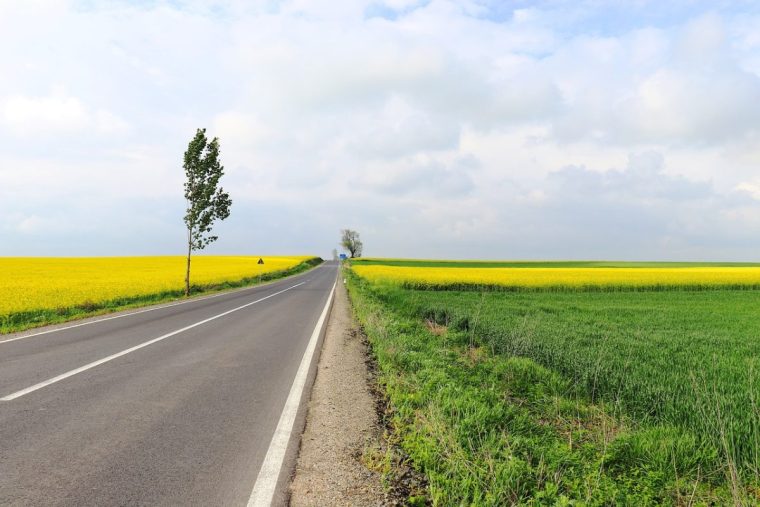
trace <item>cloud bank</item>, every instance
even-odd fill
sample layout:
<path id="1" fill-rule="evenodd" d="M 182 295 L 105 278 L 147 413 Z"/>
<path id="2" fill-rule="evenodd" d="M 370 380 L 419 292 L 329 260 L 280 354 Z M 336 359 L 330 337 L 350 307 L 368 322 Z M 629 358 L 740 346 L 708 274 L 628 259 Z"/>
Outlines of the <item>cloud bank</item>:
<path id="1" fill-rule="evenodd" d="M 339 228 L 351 227 L 361 231 L 366 255 L 421 257 L 753 260 L 760 245 L 760 10 L 750 3 L 678 2 L 578 2 L 563 6 L 555 2 L 423 1 L 97 1 L 51 0 L 1 3 L 0 92 L 0 255 L 98 255 L 182 253 L 182 153 L 197 126 L 220 137 L 226 182 L 234 202 L 231 218 L 218 227 L 220 238 L 210 253 L 328 253 L 337 244 Z"/>

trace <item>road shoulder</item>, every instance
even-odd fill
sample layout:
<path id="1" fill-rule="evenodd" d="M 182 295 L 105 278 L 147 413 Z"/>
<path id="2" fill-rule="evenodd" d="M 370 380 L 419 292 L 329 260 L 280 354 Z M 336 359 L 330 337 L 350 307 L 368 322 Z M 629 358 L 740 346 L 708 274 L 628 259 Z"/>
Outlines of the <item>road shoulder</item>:
<path id="1" fill-rule="evenodd" d="M 361 461 L 366 450 L 381 439 L 382 430 L 376 408 L 376 402 L 368 381 L 367 346 L 353 320 L 345 286 L 340 282 L 336 288 L 335 299 L 327 329 L 308 408 L 306 426 L 301 439 L 301 446 L 294 477 L 290 489 L 290 505 L 295 506 L 376 506 L 386 503 L 380 473 L 367 469 Z"/>

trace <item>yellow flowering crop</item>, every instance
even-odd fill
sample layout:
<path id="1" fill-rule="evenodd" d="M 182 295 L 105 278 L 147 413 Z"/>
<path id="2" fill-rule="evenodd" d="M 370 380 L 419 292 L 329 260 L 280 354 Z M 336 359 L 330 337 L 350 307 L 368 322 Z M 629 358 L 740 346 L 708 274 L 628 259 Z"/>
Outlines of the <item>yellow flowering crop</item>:
<path id="1" fill-rule="evenodd" d="M 602 267 L 560 267 L 556 268 L 546 267 L 525 268 L 429 267 L 370 265 L 357 264 L 351 268 L 359 275 L 372 281 L 385 281 L 404 284 L 409 287 L 439 289 L 473 286 L 486 286 L 509 289 L 595 289 L 610 290 L 630 288 L 650 289 L 685 288 L 760 288 L 760 267 L 643 267 L 639 268 L 625 267 L 616 268 Z"/>
<path id="2" fill-rule="evenodd" d="M 179 256 L 155 257 L 44 258 L 0 258 L 0 316 L 27 311 L 64 308 L 80 305 L 87 302 L 100 303 L 120 298 L 145 296 L 162 292 L 181 290 L 184 282 L 186 258 Z M 257 264 L 259 257 L 251 256 L 199 256 L 192 257 L 191 284 L 202 285 L 239 280 L 293 267 L 312 257 L 310 256 L 276 257 L 263 257 L 264 265 Z"/>

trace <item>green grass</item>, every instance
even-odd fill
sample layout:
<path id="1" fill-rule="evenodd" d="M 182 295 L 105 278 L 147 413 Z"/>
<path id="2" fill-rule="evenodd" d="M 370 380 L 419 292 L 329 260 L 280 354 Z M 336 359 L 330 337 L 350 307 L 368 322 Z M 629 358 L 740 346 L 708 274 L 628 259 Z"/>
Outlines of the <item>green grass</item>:
<path id="1" fill-rule="evenodd" d="M 602 505 L 759 504 L 760 403 L 760 292 L 742 291 L 627 293 L 489 293 L 415 291 L 387 285 L 372 285 L 350 274 L 349 287 L 358 317 L 370 339 L 392 411 L 392 420 L 405 451 L 430 480 L 430 498 L 439 505 L 560 504 Z"/>
<path id="2" fill-rule="evenodd" d="M 184 290 L 175 290 L 134 297 L 117 299 L 100 302 L 90 302 L 77 306 L 60 308 L 53 310 L 39 310 L 0 315 L 0 335 L 42 326 L 60 323 L 104 314 L 134 308 L 173 301 L 184 298 Z M 321 258 L 311 258 L 289 269 L 264 273 L 260 275 L 209 285 L 191 285 L 191 295 L 196 295 L 240 288 L 299 274 L 323 262 Z"/>
<path id="3" fill-rule="evenodd" d="M 657 268 L 700 267 L 760 267 L 760 263 L 736 262 L 636 262 L 614 261 L 498 261 L 434 260 L 410 259 L 391 259 L 357 258 L 349 262 L 362 265 L 380 265 L 410 267 L 451 267 L 464 268 L 468 267 L 481 268 L 571 268 L 575 267 L 584 268 L 602 267 L 607 268 Z"/>
<path id="4" fill-rule="evenodd" d="M 574 387 L 594 400 L 599 399 L 612 403 L 622 412 L 638 420 L 678 425 L 714 439 L 725 433 L 730 457 L 744 464 L 757 466 L 760 440 L 760 356 L 760 291 L 737 291 L 629 293 L 497 293 L 400 291 L 395 293 L 387 299 L 397 311 L 405 311 L 411 316 L 426 317 L 471 332 L 494 354 L 527 357 L 572 379 Z"/>

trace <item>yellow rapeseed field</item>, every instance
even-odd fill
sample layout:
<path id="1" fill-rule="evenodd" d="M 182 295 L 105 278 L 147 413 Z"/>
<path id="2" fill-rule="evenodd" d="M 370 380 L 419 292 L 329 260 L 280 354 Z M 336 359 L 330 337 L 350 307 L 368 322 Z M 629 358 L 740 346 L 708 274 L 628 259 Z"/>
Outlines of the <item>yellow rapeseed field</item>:
<path id="1" fill-rule="evenodd" d="M 0 258 L 0 316 L 26 311 L 65 308 L 83 304 L 88 302 L 99 303 L 126 297 L 139 297 L 183 288 L 186 258 L 179 256 L 154 257 L 43 258 Z M 259 257 L 249 256 L 199 256 L 192 257 L 191 284 L 202 285 L 233 281 L 295 266 L 312 257 L 308 256 L 278 257 L 264 257 L 264 265 L 257 265 Z"/>
<path id="2" fill-rule="evenodd" d="M 548 267 L 522 268 L 424 267 L 373 265 L 356 264 L 352 268 L 357 274 L 372 281 L 386 281 L 418 288 L 438 288 L 470 286 L 491 286 L 515 289 L 584 289 L 651 288 L 682 288 L 760 287 L 760 267 L 667 267 L 621 268 Z"/>

